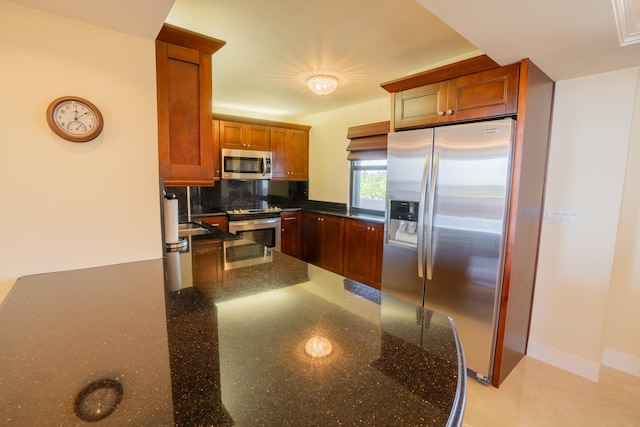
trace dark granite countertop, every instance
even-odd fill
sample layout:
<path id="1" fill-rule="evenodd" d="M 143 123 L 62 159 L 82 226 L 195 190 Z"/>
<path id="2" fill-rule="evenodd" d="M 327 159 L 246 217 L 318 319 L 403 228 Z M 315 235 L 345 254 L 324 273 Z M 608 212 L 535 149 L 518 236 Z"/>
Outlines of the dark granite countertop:
<path id="1" fill-rule="evenodd" d="M 169 254 L 163 259 L 24 277 L 17 282 L 0 309 L 0 425 L 84 425 L 77 413 L 106 413 L 109 401 L 116 402 L 122 392 L 120 405 L 98 425 L 192 426 L 196 425 L 237 426 L 431 426 L 460 425 L 464 409 L 466 380 L 463 362 L 459 358 L 457 334 L 448 317 L 416 309 L 416 316 L 402 317 L 397 306 L 408 304 L 374 289 L 220 231 L 189 237 L 189 252 Z M 326 337 L 332 344 L 332 353 L 323 358 L 309 357 L 304 346 L 314 336 Z M 98 385 L 83 395 L 82 389 L 93 384 Z"/>

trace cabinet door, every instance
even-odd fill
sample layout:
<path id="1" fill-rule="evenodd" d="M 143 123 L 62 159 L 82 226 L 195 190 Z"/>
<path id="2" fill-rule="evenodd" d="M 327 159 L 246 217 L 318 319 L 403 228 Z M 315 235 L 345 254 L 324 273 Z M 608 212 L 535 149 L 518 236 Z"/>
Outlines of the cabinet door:
<path id="1" fill-rule="evenodd" d="M 344 258 L 344 276 L 368 285 L 378 289 L 381 289 L 382 263 L 382 256 L 384 232 L 384 226 L 380 224 L 356 220 L 345 220 L 345 227 Z"/>
<path id="2" fill-rule="evenodd" d="M 293 180 L 308 180 L 308 131 L 290 129 L 288 132 L 286 151 L 287 177 Z"/>
<path id="3" fill-rule="evenodd" d="M 371 253 L 372 249 L 368 244 L 371 226 L 369 223 L 356 220 L 345 220 L 345 227 L 344 256 L 344 276 L 362 283 L 368 284 L 370 275 Z"/>
<path id="4" fill-rule="evenodd" d="M 322 215 L 318 217 L 320 224 L 320 235 L 319 239 L 320 243 L 320 257 L 318 265 L 325 269 L 339 274 L 343 274 L 343 256 L 344 250 L 343 246 L 344 238 L 344 218 L 327 215 Z"/>
<path id="5" fill-rule="evenodd" d="M 394 94 L 395 99 L 394 108 L 394 125 L 396 129 L 401 129 L 436 123 L 446 121 L 445 112 L 447 105 L 447 82 L 441 82 L 405 90 Z"/>
<path id="6" fill-rule="evenodd" d="M 308 131 L 303 130 L 271 127 L 271 144 L 273 156 L 272 165 L 272 179 L 289 180 L 308 180 Z"/>
<path id="7" fill-rule="evenodd" d="M 213 140 L 213 166 L 214 180 L 221 180 L 221 161 L 220 142 L 220 138 L 219 134 L 220 130 L 220 124 L 219 120 L 212 120 Z"/>
<path id="8" fill-rule="evenodd" d="M 295 257 L 300 259 L 300 222 L 299 218 L 300 216 L 298 212 L 289 212 L 281 214 L 281 252 Z"/>
<path id="9" fill-rule="evenodd" d="M 156 41 L 156 66 L 157 76 L 159 159 L 160 176 L 170 185 L 190 185 L 213 184 L 213 137 L 211 123 L 211 55 L 189 48 L 161 41 Z"/>
<path id="10" fill-rule="evenodd" d="M 454 113 L 447 116 L 448 121 L 457 121 L 513 114 L 517 112 L 517 98 L 519 74 L 519 64 L 514 64 L 509 66 L 493 69 L 461 77 L 450 81 L 448 85 L 448 104 L 447 110 Z"/>
<path id="11" fill-rule="evenodd" d="M 287 129 L 272 127 L 270 131 L 271 133 L 272 163 L 272 179 L 283 178 L 287 179 Z"/>
<path id="12" fill-rule="evenodd" d="M 220 128 L 219 135 L 221 148 L 240 149 L 268 151 L 271 149 L 269 128 L 266 126 L 225 121 L 220 121 Z"/>
<path id="13" fill-rule="evenodd" d="M 319 231 L 320 215 L 309 212 L 303 212 L 302 239 L 302 259 L 307 262 L 318 265 L 320 257 L 320 240 Z"/>
<path id="14" fill-rule="evenodd" d="M 208 296 L 214 295 L 216 289 L 222 282 L 222 273 L 223 269 L 221 264 L 222 256 L 222 242 L 219 240 L 199 240 L 195 241 L 191 241 L 191 247 L 193 263 L 193 285 L 203 293 Z"/>

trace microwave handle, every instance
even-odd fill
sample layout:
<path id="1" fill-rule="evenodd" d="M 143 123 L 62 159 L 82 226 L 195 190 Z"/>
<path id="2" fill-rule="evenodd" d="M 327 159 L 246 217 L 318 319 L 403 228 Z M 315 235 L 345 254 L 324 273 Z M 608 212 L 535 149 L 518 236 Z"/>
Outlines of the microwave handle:
<path id="1" fill-rule="evenodd" d="M 267 172 L 267 163 L 266 156 L 263 155 L 263 176 L 266 176 Z"/>

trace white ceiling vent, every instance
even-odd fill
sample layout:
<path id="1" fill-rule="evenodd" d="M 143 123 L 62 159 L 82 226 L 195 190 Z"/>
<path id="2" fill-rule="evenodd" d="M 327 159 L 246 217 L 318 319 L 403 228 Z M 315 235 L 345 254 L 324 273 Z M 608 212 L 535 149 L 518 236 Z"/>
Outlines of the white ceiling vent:
<path id="1" fill-rule="evenodd" d="M 612 0 L 612 3 L 618 31 L 618 35 L 621 46 L 624 46 L 640 42 L 640 0 Z"/>

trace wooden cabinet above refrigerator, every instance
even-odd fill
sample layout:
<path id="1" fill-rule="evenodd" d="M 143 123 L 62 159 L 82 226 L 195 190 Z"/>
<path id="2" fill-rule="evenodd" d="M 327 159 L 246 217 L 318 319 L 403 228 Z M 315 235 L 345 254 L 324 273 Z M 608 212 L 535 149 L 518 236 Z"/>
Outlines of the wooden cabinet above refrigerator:
<path id="1" fill-rule="evenodd" d="M 518 89 L 520 63 L 501 67 L 485 55 L 382 84 L 383 88 L 392 94 L 392 123 L 395 130 L 415 128 L 446 123 L 467 121 L 485 118 L 515 115 L 517 111 Z"/>

